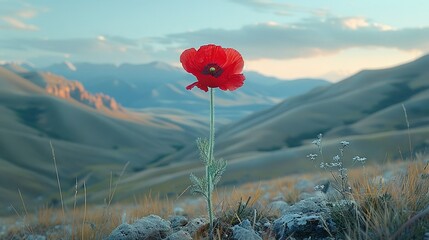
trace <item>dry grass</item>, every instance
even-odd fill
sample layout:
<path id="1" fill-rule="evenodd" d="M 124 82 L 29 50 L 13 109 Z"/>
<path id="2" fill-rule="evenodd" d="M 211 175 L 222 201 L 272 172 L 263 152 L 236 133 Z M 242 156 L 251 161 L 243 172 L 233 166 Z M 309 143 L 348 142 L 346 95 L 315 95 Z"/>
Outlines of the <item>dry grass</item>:
<path id="1" fill-rule="evenodd" d="M 412 237 L 419 238 L 429 231 L 429 219 L 426 212 L 418 216 L 417 220 L 411 219 L 426 209 L 429 205 L 429 169 L 425 161 L 412 161 L 386 164 L 382 166 L 370 166 L 350 170 L 349 175 L 350 183 L 353 189 L 350 199 L 357 203 L 333 208 L 333 217 L 339 228 L 339 236 L 345 239 L 407 239 Z M 55 209 L 49 207 L 45 207 L 33 213 L 26 213 L 24 206 L 16 210 L 22 223 L 12 225 L 7 234 L 0 238 L 5 239 L 21 239 L 30 234 L 36 234 L 47 235 L 47 239 L 57 239 L 66 233 L 68 239 L 100 239 L 109 235 L 111 231 L 123 222 L 131 223 L 137 219 L 152 214 L 157 214 L 165 219 L 174 212 L 174 206 L 182 206 L 189 218 L 204 216 L 205 212 L 205 202 L 186 195 L 173 200 L 156 195 L 150 194 L 131 203 L 111 203 L 111 194 L 105 205 L 99 206 L 84 205 L 79 207 L 65 205 L 65 219 L 61 208 Z M 328 174 L 286 176 L 285 178 L 244 185 L 237 188 L 218 190 L 214 196 L 216 214 L 219 220 L 217 224 L 217 234 L 220 238 L 230 231 L 229 227 L 240 222 L 245 219 L 249 219 L 256 228 L 255 224 L 263 218 L 268 218 L 272 220 L 275 215 L 265 206 L 274 198 L 281 198 L 290 203 L 298 202 L 301 192 L 294 188 L 298 180 L 307 179 L 314 182 L 329 178 Z M 391 170 L 391 179 L 387 180 L 381 177 Z M 201 237 L 205 229 L 201 229 Z M 268 235 L 263 239 L 271 239 Z M 81 192 L 76 195 L 86 194 Z"/>
<path id="2" fill-rule="evenodd" d="M 368 178 L 359 178 L 353 184 L 358 191 L 352 192 L 352 197 L 357 203 L 357 207 L 355 210 L 355 218 L 351 218 L 344 217 L 345 225 L 350 227 L 345 228 L 346 235 L 353 239 L 404 239 L 404 237 L 412 239 L 418 239 L 422 237 L 425 232 L 429 231 L 429 220 L 427 216 L 411 224 L 406 228 L 400 229 L 407 221 L 429 206 L 429 177 L 428 170 L 424 169 L 425 163 L 418 161 L 406 165 L 402 163 L 403 171 L 397 174 L 390 181 L 384 181 L 380 178 L 374 178 L 374 174 Z M 355 226 L 360 224 L 360 228 L 356 228 L 352 229 L 350 226 Z"/>
<path id="3" fill-rule="evenodd" d="M 429 219 L 427 214 L 412 223 L 407 224 L 407 227 L 400 229 L 409 220 L 420 212 L 425 210 L 429 205 L 429 176 L 428 172 L 423 161 L 414 161 L 392 164 L 387 164 L 383 167 L 378 166 L 362 169 L 356 169 L 350 172 L 351 185 L 353 190 L 351 194 L 349 204 L 332 207 L 334 219 L 339 228 L 341 237 L 348 239 L 421 239 L 425 232 L 429 232 Z M 380 176 L 390 171 L 394 175 L 388 180 Z"/>

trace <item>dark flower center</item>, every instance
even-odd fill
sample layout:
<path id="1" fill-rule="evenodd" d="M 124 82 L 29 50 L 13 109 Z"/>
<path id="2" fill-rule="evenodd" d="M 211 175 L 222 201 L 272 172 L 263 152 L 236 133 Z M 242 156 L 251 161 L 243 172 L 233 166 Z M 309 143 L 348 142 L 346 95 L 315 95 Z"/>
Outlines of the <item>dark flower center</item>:
<path id="1" fill-rule="evenodd" d="M 209 63 L 211 64 L 207 64 L 202 71 L 202 74 L 209 75 L 210 75 L 217 78 L 218 77 L 223 73 L 223 69 L 218 65 L 214 63 Z"/>

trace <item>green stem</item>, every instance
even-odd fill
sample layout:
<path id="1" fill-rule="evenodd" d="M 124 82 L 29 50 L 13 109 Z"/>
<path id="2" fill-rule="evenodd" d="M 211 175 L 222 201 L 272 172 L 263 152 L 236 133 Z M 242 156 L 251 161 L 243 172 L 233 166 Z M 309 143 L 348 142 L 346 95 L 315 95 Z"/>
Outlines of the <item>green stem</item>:
<path id="1" fill-rule="evenodd" d="M 212 88 L 210 88 L 210 130 L 209 149 L 209 158 L 210 164 L 213 162 L 214 158 L 214 118 L 214 89 Z"/>
<path id="2" fill-rule="evenodd" d="M 214 89 L 210 87 L 210 126 L 209 149 L 209 157 L 206 168 L 207 188 L 207 207 L 209 218 L 209 239 L 212 240 L 213 238 L 213 216 L 212 201 L 213 181 L 211 171 L 212 171 L 211 167 L 214 160 Z"/>

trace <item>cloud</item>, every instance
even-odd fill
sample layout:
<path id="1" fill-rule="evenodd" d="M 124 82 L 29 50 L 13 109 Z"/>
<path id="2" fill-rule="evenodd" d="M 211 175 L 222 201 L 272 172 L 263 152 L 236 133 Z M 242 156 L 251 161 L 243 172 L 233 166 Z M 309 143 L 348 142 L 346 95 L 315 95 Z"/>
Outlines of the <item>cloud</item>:
<path id="1" fill-rule="evenodd" d="M 36 17 L 39 13 L 40 12 L 35 9 L 23 9 L 19 11 L 15 14 L 18 16 L 22 18 L 29 19 Z"/>
<path id="2" fill-rule="evenodd" d="M 66 60 L 76 62 L 76 61 L 93 62 L 113 63 L 132 62 L 139 63 L 149 61 L 155 57 L 152 55 L 155 51 L 148 45 L 139 44 L 144 40 L 138 40 L 126 39 L 119 37 L 113 37 L 102 35 L 91 38 L 57 39 L 6 39 L 0 40 L 0 48 L 8 50 L 9 54 L 18 53 L 22 55 L 27 52 L 31 52 L 32 58 L 35 63 L 40 62 L 44 64 L 54 61 L 62 61 Z"/>
<path id="3" fill-rule="evenodd" d="M 390 26 L 374 22 L 364 18 L 345 18 L 332 17 L 328 18 L 313 18 L 304 20 L 294 24 L 266 23 L 253 25 L 249 25 L 237 30 L 209 29 L 168 35 L 159 42 L 179 44 L 183 48 L 187 48 L 191 46 L 197 46 L 213 42 L 226 46 L 237 48 L 249 59 L 287 59 L 318 56 L 323 55 L 334 54 L 346 49 L 375 47 L 390 48 L 404 50 L 417 50 L 425 52 L 429 51 L 429 27 L 421 28 L 413 28 L 395 29 Z"/>
<path id="4" fill-rule="evenodd" d="M 1 26 L 0 24 L 0 29 L 13 29 L 20 30 L 33 31 L 37 31 L 39 28 L 37 26 L 29 24 L 27 24 L 20 20 L 16 18 L 10 17 L 2 17 L 1 19 L 7 25 Z"/>
<path id="5" fill-rule="evenodd" d="M 100 41 L 104 41 L 107 39 L 102 35 L 100 35 L 96 38 Z"/>
<path id="6" fill-rule="evenodd" d="M 36 31 L 40 28 L 35 25 L 27 23 L 30 19 L 34 18 L 41 13 L 48 11 L 46 8 L 37 8 L 25 3 L 19 2 L 15 2 L 13 3 L 9 2 L 8 5 L 3 6 L 4 8 L 0 12 L 0 29 L 9 29 L 24 31 Z"/>
<path id="7" fill-rule="evenodd" d="M 280 15 L 291 15 L 295 13 L 305 13 L 318 16 L 322 16 L 327 15 L 329 11 L 325 9 L 321 8 L 309 8 L 282 2 L 278 2 L 271 0 L 229 0 L 232 2 L 246 6 L 251 8 L 258 12 L 265 11 L 269 11 L 275 14 Z"/>
<path id="8" fill-rule="evenodd" d="M 322 18 L 313 17 L 291 24 L 275 22 L 270 22 L 245 26 L 239 29 L 230 30 L 220 29 L 205 29 L 172 34 L 161 37 L 135 39 L 123 37 L 104 35 L 96 35 L 92 38 L 56 39 L 37 39 L 33 38 L 19 39 L 0 39 L 0 48 L 8 53 L 3 58 L 12 59 L 18 55 L 22 59 L 26 55 L 44 62 L 63 60 L 93 62 L 103 62 L 120 63 L 124 62 L 139 63 L 153 61 L 177 62 L 179 54 L 185 49 L 211 43 L 215 43 L 227 47 L 233 47 L 240 51 L 245 59 L 252 60 L 270 59 L 275 60 L 289 60 L 334 55 L 350 49 L 367 49 L 378 48 L 408 51 L 429 52 L 429 27 L 417 28 L 405 28 L 399 29 L 361 17 L 340 18 L 336 17 Z"/>
<path id="9" fill-rule="evenodd" d="M 343 25 L 348 28 L 355 30 L 359 28 L 368 27 L 370 26 L 370 23 L 364 18 L 349 18 L 342 20 Z"/>

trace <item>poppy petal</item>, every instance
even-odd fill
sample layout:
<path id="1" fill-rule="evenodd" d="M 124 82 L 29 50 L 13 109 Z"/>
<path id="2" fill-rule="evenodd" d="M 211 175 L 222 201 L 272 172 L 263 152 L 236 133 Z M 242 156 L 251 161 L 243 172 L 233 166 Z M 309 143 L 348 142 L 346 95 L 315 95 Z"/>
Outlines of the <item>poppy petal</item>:
<path id="1" fill-rule="evenodd" d="M 180 62 L 181 62 L 184 69 L 189 73 L 195 73 L 199 71 L 198 65 L 196 65 L 195 61 L 195 57 L 197 53 L 197 52 L 195 48 L 191 48 L 186 50 L 181 54 L 180 58 Z"/>
<path id="2" fill-rule="evenodd" d="M 227 71 L 232 74 L 237 74 L 242 72 L 243 71 L 244 63 L 243 59 L 241 55 L 237 50 L 230 48 L 225 48 L 224 50 L 226 54 L 227 58 L 227 60 L 224 67 L 225 71 Z"/>
<path id="3" fill-rule="evenodd" d="M 227 56 L 224 50 L 225 49 L 220 46 L 219 46 L 212 44 L 208 44 L 210 45 L 205 45 L 200 47 L 197 52 L 195 56 L 195 62 L 199 67 L 201 71 L 202 71 L 204 67 L 208 64 L 216 64 L 220 66 L 224 65 L 227 60 Z"/>
<path id="4" fill-rule="evenodd" d="M 245 76 L 242 74 L 233 74 L 228 77 L 227 81 L 224 81 L 222 85 L 218 87 L 222 90 L 226 90 L 233 91 L 239 88 L 244 84 Z"/>
<path id="5" fill-rule="evenodd" d="M 186 87 L 187 90 L 190 90 L 199 84 L 197 83 L 199 82 L 195 82 L 187 86 Z"/>
<path id="6" fill-rule="evenodd" d="M 208 91 L 208 86 L 201 84 L 197 84 L 197 87 L 202 90 L 206 92 Z"/>

